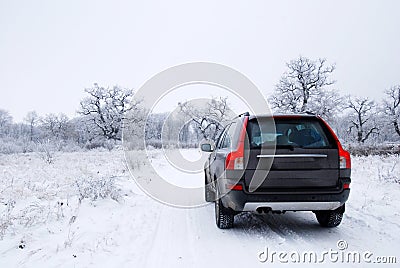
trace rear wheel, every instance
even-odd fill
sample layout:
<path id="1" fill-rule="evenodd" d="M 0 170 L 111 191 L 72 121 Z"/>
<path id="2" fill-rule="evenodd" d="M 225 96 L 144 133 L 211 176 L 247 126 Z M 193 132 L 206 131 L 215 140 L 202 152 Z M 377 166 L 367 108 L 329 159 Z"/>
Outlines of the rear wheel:
<path id="1" fill-rule="evenodd" d="M 342 220 L 344 213 L 344 204 L 343 206 L 338 208 L 338 209 L 330 211 L 317 211 L 315 212 L 317 220 L 322 227 L 335 227 L 339 226 Z"/>
<path id="2" fill-rule="evenodd" d="M 216 224 L 218 228 L 223 229 L 228 229 L 233 227 L 234 220 L 234 216 L 233 213 L 223 206 L 222 201 L 219 199 L 215 201 L 215 212 Z"/>

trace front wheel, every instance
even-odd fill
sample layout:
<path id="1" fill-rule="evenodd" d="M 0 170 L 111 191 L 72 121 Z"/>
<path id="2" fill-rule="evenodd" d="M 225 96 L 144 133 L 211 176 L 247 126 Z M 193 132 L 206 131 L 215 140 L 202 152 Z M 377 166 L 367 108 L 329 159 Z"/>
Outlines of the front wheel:
<path id="1" fill-rule="evenodd" d="M 234 220 L 234 216 L 228 209 L 223 206 L 221 199 L 217 199 L 215 202 L 215 212 L 216 224 L 218 228 L 223 229 L 229 229 L 233 227 Z"/>
<path id="2" fill-rule="evenodd" d="M 344 205 L 335 210 L 329 211 L 316 211 L 315 214 L 317 219 L 319 223 L 322 227 L 335 227 L 339 226 L 342 220 L 344 213 Z"/>

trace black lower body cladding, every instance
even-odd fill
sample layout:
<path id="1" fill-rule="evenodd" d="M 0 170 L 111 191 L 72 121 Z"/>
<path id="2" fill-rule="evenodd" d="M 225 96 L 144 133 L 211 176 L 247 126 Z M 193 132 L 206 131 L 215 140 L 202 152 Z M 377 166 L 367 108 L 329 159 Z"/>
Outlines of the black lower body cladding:
<path id="1" fill-rule="evenodd" d="M 245 203 L 274 203 L 289 202 L 293 203 L 308 202 L 312 202 L 314 203 L 319 202 L 323 203 L 334 202 L 339 202 L 341 206 L 347 201 L 350 193 L 350 189 L 344 189 L 338 193 L 317 193 L 319 192 L 303 194 L 305 193 L 300 194 L 295 192 L 282 194 L 283 193 L 248 193 L 244 191 L 237 191 L 233 190 L 225 194 L 222 198 L 222 202 L 226 208 L 228 208 L 236 212 L 240 212 L 244 211 Z M 297 209 L 300 210 L 309 210 L 307 209 Z"/>

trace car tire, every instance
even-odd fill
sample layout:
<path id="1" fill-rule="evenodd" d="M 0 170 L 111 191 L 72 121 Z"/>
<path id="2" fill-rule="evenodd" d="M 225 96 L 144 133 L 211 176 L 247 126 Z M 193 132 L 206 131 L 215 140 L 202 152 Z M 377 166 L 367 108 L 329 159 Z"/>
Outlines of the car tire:
<path id="1" fill-rule="evenodd" d="M 344 213 L 344 204 L 343 206 L 335 210 L 329 211 L 317 211 L 315 212 L 317 220 L 322 227 L 326 227 L 330 228 L 339 226 L 342 220 Z"/>
<path id="2" fill-rule="evenodd" d="M 234 219 L 234 215 L 228 209 L 224 207 L 221 200 L 219 199 L 215 201 L 215 214 L 216 224 L 218 228 L 223 229 L 229 229 L 233 227 Z"/>

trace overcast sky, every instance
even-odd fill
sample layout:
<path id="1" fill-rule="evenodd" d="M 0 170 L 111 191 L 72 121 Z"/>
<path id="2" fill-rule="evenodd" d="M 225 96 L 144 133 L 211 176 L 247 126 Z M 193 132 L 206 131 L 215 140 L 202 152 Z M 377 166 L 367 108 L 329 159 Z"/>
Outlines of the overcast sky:
<path id="1" fill-rule="evenodd" d="M 118 85 L 136 89 L 153 75 L 166 68 L 182 63 L 196 61 L 210 61 L 230 66 L 245 74 L 266 94 L 270 93 L 285 69 L 285 62 L 301 55 L 312 58 L 324 57 L 331 63 L 336 63 L 337 67 L 333 78 L 337 80 L 336 88 L 345 94 L 365 95 L 380 100 L 384 89 L 394 84 L 400 84 L 400 1 L 348 1 L 294 1 L 214 1 L 98 1 L 73 0 L 63 1 L 46 0 L 10 1 L 0 0 L 0 108 L 8 110 L 16 121 L 21 121 L 28 111 L 35 110 L 41 114 L 52 112 L 63 112 L 72 117 L 79 106 L 79 100 L 84 96 L 83 89 L 96 82 L 102 85 Z"/>

